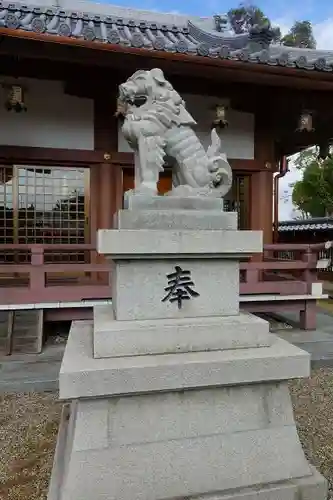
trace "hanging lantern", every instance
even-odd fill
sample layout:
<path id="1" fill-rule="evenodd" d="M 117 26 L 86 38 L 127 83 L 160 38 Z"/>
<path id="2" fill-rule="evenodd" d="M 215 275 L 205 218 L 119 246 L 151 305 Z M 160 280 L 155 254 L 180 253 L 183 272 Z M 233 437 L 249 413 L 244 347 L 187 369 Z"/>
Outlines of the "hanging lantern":
<path id="1" fill-rule="evenodd" d="M 297 131 L 301 132 L 305 131 L 308 132 L 312 132 L 314 131 L 312 114 L 311 113 L 307 111 L 303 111 L 300 116 L 299 119 Z"/>
<path id="2" fill-rule="evenodd" d="M 6 98 L 5 105 L 6 109 L 9 111 L 13 110 L 18 113 L 23 111 L 27 111 L 27 108 L 24 102 L 24 91 L 21 85 L 11 85 L 7 87 L 5 87 L 8 91 L 7 100 Z"/>
<path id="3" fill-rule="evenodd" d="M 212 123 L 212 128 L 218 127 L 221 128 L 225 128 L 228 126 L 228 122 L 226 118 L 227 110 L 227 106 L 225 105 L 217 105 L 215 108 L 215 117 Z"/>

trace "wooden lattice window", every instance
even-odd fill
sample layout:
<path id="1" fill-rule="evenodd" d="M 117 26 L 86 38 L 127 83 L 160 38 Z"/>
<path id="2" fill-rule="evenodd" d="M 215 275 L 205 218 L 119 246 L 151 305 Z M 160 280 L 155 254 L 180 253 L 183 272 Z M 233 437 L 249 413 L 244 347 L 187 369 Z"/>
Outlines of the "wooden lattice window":
<path id="1" fill-rule="evenodd" d="M 0 243 L 29 244 L 77 244 L 88 243 L 90 238 L 89 221 L 89 168 L 61 167 L 37 167 L 21 165 L 2 166 L 0 178 Z M 69 252 L 66 257 L 62 254 L 61 261 L 67 260 L 84 261 L 84 252 L 73 253 Z M 56 255 L 52 260 L 59 260 Z"/>

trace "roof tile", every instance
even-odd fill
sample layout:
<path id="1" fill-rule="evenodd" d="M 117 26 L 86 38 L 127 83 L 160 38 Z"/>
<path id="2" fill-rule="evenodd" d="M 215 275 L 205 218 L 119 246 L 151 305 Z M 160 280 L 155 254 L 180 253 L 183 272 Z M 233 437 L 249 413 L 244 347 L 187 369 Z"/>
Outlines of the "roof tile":
<path id="1" fill-rule="evenodd" d="M 253 63 L 329 72 L 333 72 L 333 52 L 307 49 L 297 49 L 280 45 L 272 45 L 272 30 L 268 27 L 254 27 L 250 33 L 232 36 L 222 31 L 213 30 L 207 31 L 200 26 L 189 20 L 187 26 L 162 23 L 146 20 L 139 16 L 135 18 L 135 11 L 129 10 L 132 17 L 127 19 L 123 17 L 65 10 L 48 6 L 42 7 L 30 5 L 0 2 L 0 26 L 13 30 L 31 31 L 45 35 L 50 34 L 70 38 L 81 38 L 88 41 L 102 41 L 106 43 L 151 50 L 183 53 L 197 56 L 236 60 Z"/>

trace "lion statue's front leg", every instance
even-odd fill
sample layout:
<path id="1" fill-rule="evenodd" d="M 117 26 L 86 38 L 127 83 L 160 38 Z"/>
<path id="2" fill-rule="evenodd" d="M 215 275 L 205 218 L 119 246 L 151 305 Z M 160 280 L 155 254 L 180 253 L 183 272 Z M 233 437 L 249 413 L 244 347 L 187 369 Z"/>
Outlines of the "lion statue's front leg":
<path id="1" fill-rule="evenodd" d="M 141 135 L 138 139 L 138 147 L 135 153 L 135 192 L 144 193 L 153 195 L 157 194 L 157 185 L 160 172 L 163 171 L 163 166 L 165 153 L 164 148 L 164 142 L 162 138 L 158 136 L 147 136 Z"/>

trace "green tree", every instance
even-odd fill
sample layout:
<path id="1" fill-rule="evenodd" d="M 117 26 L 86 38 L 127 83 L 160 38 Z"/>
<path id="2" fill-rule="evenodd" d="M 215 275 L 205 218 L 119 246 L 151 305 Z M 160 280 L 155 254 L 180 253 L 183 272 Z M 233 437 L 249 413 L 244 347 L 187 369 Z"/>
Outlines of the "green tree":
<path id="1" fill-rule="evenodd" d="M 236 34 L 240 34 L 248 32 L 252 27 L 257 25 L 264 27 L 271 27 L 271 23 L 268 17 L 264 13 L 261 9 L 254 5 L 250 4 L 241 3 L 237 8 L 230 9 L 227 14 L 228 19 L 233 30 Z M 273 35 L 273 41 L 278 42 L 281 37 L 281 32 L 279 27 L 272 27 Z"/>
<path id="2" fill-rule="evenodd" d="M 318 159 L 317 148 L 311 148 L 300 153 L 295 163 L 296 168 L 302 171 L 302 178 L 293 184 L 292 199 L 293 203 L 301 213 L 311 217 L 321 217 L 333 215 L 333 159 L 329 157 L 324 160 Z"/>
<path id="3" fill-rule="evenodd" d="M 281 44 L 292 47 L 316 49 L 316 43 L 311 22 L 309 21 L 296 21 L 288 33 L 281 39 Z"/>
<path id="4" fill-rule="evenodd" d="M 281 43 L 286 46 L 304 48 L 316 48 L 316 43 L 311 22 L 306 20 L 300 21 L 296 21 L 288 33 L 282 38 L 280 27 L 271 27 L 271 22 L 261 9 L 254 4 L 240 3 L 237 7 L 229 10 L 227 16 L 230 24 L 233 30 L 236 34 L 240 34 L 248 32 L 253 27 L 257 25 L 270 27 L 273 33 L 273 43 Z"/>

